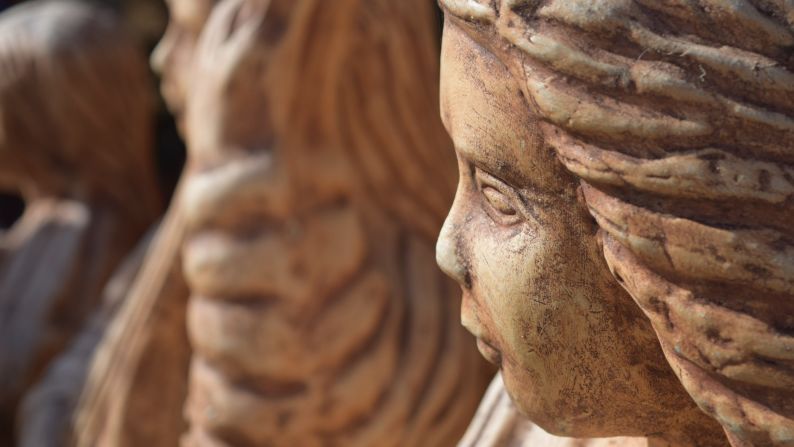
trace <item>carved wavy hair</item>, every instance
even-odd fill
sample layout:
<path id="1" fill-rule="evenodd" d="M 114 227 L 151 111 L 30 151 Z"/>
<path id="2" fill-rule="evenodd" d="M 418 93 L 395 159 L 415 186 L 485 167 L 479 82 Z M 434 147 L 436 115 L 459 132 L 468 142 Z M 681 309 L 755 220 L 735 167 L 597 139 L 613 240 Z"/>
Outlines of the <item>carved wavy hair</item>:
<path id="1" fill-rule="evenodd" d="M 413 227 L 430 240 L 434 240 L 454 192 L 456 173 L 451 143 L 439 120 L 429 114 L 438 109 L 437 85 L 438 69 L 438 47 L 434 14 L 431 9 L 416 1 L 382 1 L 342 0 L 329 4 L 323 1 L 307 1 L 300 4 L 299 22 L 289 26 L 293 35 L 325 34 L 327 39 L 309 39 L 294 52 L 295 62 L 283 80 L 285 92 L 298 92 L 288 113 L 295 126 L 302 128 L 310 146 L 315 141 L 332 142 L 345 150 L 374 199 L 403 224 Z M 389 29 L 384 28 L 381 17 L 389 17 Z"/>
<path id="2" fill-rule="evenodd" d="M 9 9 L 0 19 L 0 118 L 2 138 L 0 157 L 3 167 L 20 172 L 39 189 L 52 193 L 72 195 L 78 187 L 83 193 L 96 194 L 130 205 L 149 218 L 158 210 L 159 202 L 153 175 L 151 133 L 153 105 L 145 58 L 112 15 L 105 11 L 78 1 L 36 1 Z M 7 174 L 0 168 L 0 178 Z"/>
<path id="3" fill-rule="evenodd" d="M 244 50 L 256 61 L 237 66 L 248 97 L 261 96 L 251 103 L 268 103 L 232 121 L 219 148 L 188 147 L 194 171 L 190 171 L 183 197 L 188 231 L 184 251 L 185 276 L 191 292 L 187 324 L 193 347 L 190 390 L 186 410 L 190 424 L 187 445 L 245 444 L 386 446 L 409 445 L 454 445 L 469 423 L 489 373 L 465 331 L 458 325 L 457 289 L 435 266 L 432 245 L 454 190 L 455 168 L 450 141 L 437 114 L 438 27 L 434 5 L 424 0 L 225 0 L 216 6 L 199 39 L 196 63 L 200 68 L 212 42 L 222 42 L 235 18 L 240 30 L 257 29 L 256 41 Z M 222 107 L 240 97 L 219 96 L 213 106 Z M 188 141 L 201 131 L 188 124 Z M 202 98 L 198 95 L 189 99 L 195 108 Z"/>
<path id="4" fill-rule="evenodd" d="M 734 444 L 773 445 L 794 443 L 794 153 L 794 3 L 787 0 L 500 0 L 441 0 L 447 15 L 488 45 L 520 81 L 533 112 L 539 116 L 546 143 L 556 150 L 561 163 L 580 178 L 589 209 L 601 228 L 604 255 L 614 275 L 650 318 L 671 366 L 698 405 L 722 424 Z"/>

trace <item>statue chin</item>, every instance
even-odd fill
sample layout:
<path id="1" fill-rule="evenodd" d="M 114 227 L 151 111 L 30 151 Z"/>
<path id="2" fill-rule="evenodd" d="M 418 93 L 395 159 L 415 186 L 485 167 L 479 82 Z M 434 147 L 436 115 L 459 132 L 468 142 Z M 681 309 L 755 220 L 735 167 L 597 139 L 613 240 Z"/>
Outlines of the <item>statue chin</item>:
<path id="1" fill-rule="evenodd" d="M 646 437 L 622 437 L 587 439 L 556 436 L 547 432 L 518 412 L 517 408 L 505 388 L 501 374 L 498 374 L 493 380 L 481 402 L 469 428 L 457 446 L 462 447 L 542 446 L 565 447 L 645 447 L 649 444 Z"/>

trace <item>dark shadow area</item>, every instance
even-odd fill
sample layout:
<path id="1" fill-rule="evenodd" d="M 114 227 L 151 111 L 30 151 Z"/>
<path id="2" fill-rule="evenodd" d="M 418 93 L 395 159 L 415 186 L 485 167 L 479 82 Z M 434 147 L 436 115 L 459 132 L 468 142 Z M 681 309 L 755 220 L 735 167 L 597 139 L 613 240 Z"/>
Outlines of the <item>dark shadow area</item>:
<path id="1" fill-rule="evenodd" d="M 156 155 L 158 174 L 160 183 L 166 203 L 170 201 L 186 160 L 186 149 L 184 144 L 178 133 L 173 117 L 162 106 L 157 116 L 156 131 Z"/>
<path id="2" fill-rule="evenodd" d="M 18 195 L 7 193 L 0 193 L 0 229 L 8 229 L 20 218 L 25 208 L 24 200 Z"/>

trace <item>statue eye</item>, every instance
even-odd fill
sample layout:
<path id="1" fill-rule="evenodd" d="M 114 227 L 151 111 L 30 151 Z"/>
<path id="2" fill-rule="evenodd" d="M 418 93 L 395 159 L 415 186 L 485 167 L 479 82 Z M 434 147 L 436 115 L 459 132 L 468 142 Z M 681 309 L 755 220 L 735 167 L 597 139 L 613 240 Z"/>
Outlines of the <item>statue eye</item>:
<path id="1" fill-rule="evenodd" d="M 477 169 L 476 176 L 478 188 L 481 193 L 485 203 L 492 218 L 505 225 L 511 225 L 520 221 L 520 215 L 517 209 L 514 205 L 514 197 L 510 187 L 494 177 Z"/>
<path id="2" fill-rule="evenodd" d="M 505 194 L 490 186 L 484 185 L 481 189 L 483 195 L 489 204 L 498 212 L 507 216 L 512 216 L 518 213 L 511 204 L 509 199 Z"/>

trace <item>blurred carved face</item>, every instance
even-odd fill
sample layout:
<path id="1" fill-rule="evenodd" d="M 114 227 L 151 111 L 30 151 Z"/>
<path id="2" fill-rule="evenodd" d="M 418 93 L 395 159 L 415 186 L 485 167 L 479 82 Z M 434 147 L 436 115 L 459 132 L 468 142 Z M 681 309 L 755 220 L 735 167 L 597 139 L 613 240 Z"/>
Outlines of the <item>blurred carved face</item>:
<path id="1" fill-rule="evenodd" d="M 167 0 L 170 14 L 169 24 L 164 35 L 153 52 L 151 58 L 152 67 L 161 77 L 161 92 L 168 106 L 178 123 L 180 130 L 184 132 L 183 125 L 186 98 L 191 76 L 194 51 L 199 36 L 215 3 L 215 0 Z"/>
<path id="2" fill-rule="evenodd" d="M 561 167 L 552 150 L 544 144 L 539 125 L 516 79 L 499 59 L 453 21 L 446 20 L 442 53 L 441 111 L 444 123 L 454 142 L 459 163 L 460 180 L 454 203 L 438 241 L 437 256 L 440 266 L 461 285 L 463 292 L 462 323 L 476 338 L 483 356 L 501 366 L 507 389 L 522 412 L 554 434 L 578 436 L 643 435 L 659 429 L 666 417 L 664 405 L 681 408 L 681 394 L 669 393 L 675 379 L 664 361 L 650 327 L 628 296 L 614 282 L 600 253 L 594 224 L 577 194 L 578 183 Z"/>

